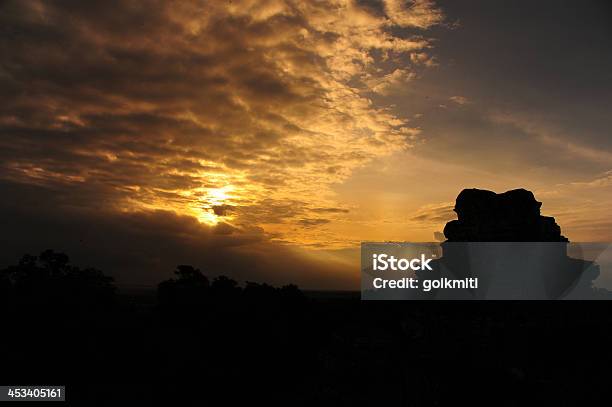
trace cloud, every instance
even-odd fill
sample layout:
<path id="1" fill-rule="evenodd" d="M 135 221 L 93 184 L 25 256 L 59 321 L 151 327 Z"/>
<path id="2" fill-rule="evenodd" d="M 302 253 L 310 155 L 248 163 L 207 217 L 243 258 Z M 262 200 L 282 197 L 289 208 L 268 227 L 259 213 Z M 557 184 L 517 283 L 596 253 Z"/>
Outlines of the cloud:
<path id="1" fill-rule="evenodd" d="M 348 213 L 349 211 L 349 209 L 341 208 L 314 208 L 310 209 L 312 212 L 323 213 Z"/>
<path id="2" fill-rule="evenodd" d="M 523 132 L 548 149 L 556 151 L 564 156 L 569 157 L 574 161 L 590 162 L 594 164 L 607 166 L 612 160 L 612 153 L 603 146 L 592 146 L 579 135 L 568 131 L 558 124 L 553 122 L 543 123 L 541 119 L 532 115 L 518 113 L 510 114 L 506 112 L 502 113 L 492 113 L 491 120 L 497 123 L 513 126 L 519 131 Z"/>
<path id="3" fill-rule="evenodd" d="M 412 63 L 417 65 L 420 64 L 424 65 L 428 67 L 433 67 L 438 65 L 434 57 L 431 56 L 425 52 L 414 52 L 410 54 L 410 59 Z"/>
<path id="4" fill-rule="evenodd" d="M 116 0 L 83 2 L 6 1 L 0 4 L 1 49 L 0 74 L 0 180 L 9 187 L 27 186 L 29 193 L 14 195 L 14 206 L 5 208 L 4 218 L 31 209 L 32 218 L 18 217 L 23 224 L 11 223 L 25 242 L 52 220 L 45 244 L 60 249 L 65 239 L 71 239 L 60 223 L 86 224 L 90 216 L 93 230 L 114 226 L 94 241 L 117 259 L 124 253 L 161 256 L 155 270 L 184 254 L 207 252 L 224 243 L 223 253 L 231 259 L 230 251 L 272 250 L 274 241 L 295 244 L 322 244 L 315 226 L 342 219 L 348 212 L 330 189 L 370 161 L 407 148 L 419 132 L 385 106 L 372 102 L 369 84 L 382 94 L 414 76 L 405 62 L 411 54 L 432 48 L 423 30 L 441 21 L 443 15 L 430 1 L 386 2 L 380 11 L 348 0 L 307 2 L 284 0 L 185 1 L 181 2 Z M 35 214 L 52 194 L 53 203 L 37 224 Z M 325 240 L 340 245 L 349 240 L 346 236 L 327 235 Z M 152 241 L 154 235 L 168 246 Z"/>
<path id="5" fill-rule="evenodd" d="M 5 181 L 59 190 L 63 207 L 78 210 L 104 209 L 105 213 L 138 213 L 161 210 L 194 217 L 209 225 L 222 221 L 237 229 L 278 224 L 291 225 L 271 232 L 277 239 L 298 244 L 307 240 L 310 208 L 339 208 L 331 188 L 371 160 L 405 149 L 418 133 L 405 119 L 369 99 L 369 90 L 385 94 L 395 86 L 414 77 L 410 67 L 401 62 L 432 47 L 423 30 L 442 21 L 442 12 L 430 1 L 386 1 L 380 11 L 348 0 L 308 2 L 274 0 L 147 2 L 126 1 L 2 2 L 0 20 L 5 33 L 1 38 L 0 91 L 4 101 L 0 109 L 0 177 Z"/>
<path id="6" fill-rule="evenodd" d="M 234 209 L 234 207 L 230 205 L 215 205 L 210 208 L 214 211 L 213 212 L 216 216 L 220 216 L 220 217 L 229 215 Z"/>
<path id="7" fill-rule="evenodd" d="M 590 181 L 574 182 L 568 184 L 575 187 L 595 187 L 595 188 L 612 186 L 612 170 L 610 170 L 605 172 L 596 178 Z"/>
<path id="8" fill-rule="evenodd" d="M 396 91 L 403 85 L 416 77 L 415 73 L 405 69 L 397 69 L 392 72 L 381 77 L 376 77 L 365 81 L 367 85 L 373 92 L 386 95 L 395 90 Z"/>
<path id="9" fill-rule="evenodd" d="M 442 202 L 444 203 L 431 204 L 423 206 L 417 210 L 415 214 L 409 220 L 421 223 L 439 225 L 444 225 L 448 220 L 456 219 L 456 215 L 454 212 L 454 202 Z"/>
<path id="10" fill-rule="evenodd" d="M 301 219 L 300 222 L 304 227 L 308 227 L 308 228 L 320 226 L 329 223 L 330 221 L 329 219 L 317 218 L 304 218 L 306 219 Z"/>
<path id="11" fill-rule="evenodd" d="M 609 218 L 609 214 L 612 209 L 612 170 L 608 170 L 591 178 L 548 186 L 535 192 L 548 207 L 553 207 L 551 213 L 557 220 L 571 241 L 610 241 L 612 237 Z"/>
<path id="12" fill-rule="evenodd" d="M 436 7 L 432 1 L 426 0 L 415 0 L 408 2 L 405 0 L 385 0 L 384 2 L 387 13 L 393 22 L 401 26 L 412 26 L 424 28 L 440 23 L 443 19 L 443 13 Z M 406 8 L 406 3 L 410 4 Z"/>
<path id="13" fill-rule="evenodd" d="M 449 100 L 459 105 L 464 105 L 469 103 L 469 101 L 466 97 L 462 96 L 453 96 L 449 98 Z"/>

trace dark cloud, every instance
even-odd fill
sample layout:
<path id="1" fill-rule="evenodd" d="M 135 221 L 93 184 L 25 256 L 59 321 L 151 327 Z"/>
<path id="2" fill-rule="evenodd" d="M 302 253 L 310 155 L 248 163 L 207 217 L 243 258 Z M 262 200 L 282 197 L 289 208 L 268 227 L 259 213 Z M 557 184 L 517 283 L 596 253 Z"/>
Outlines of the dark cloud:
<path id="1" fill-rule="evenodd" d="M 460 95 L 480 104 L 480 110 L 501 112 L 548 125 L 557 138 L 608 151 L 612 148 L 611 139 L 607 135 L 610 122 L 608 112 L 612 106 L 612 54 L 608 51 L 612 46 L 612 30 L 609 23 L 612 13 L 609 2 L 603 1 L 576 2 L 547 0 L 535 2 L 523 0 L 501 3 L 484 0 L 473 1 L 469 6 L 453 1 L 443 0 L 439 3 L 450 21 L 459 21 L 458 26 L 453 30 L 434 29 L 440 40 L 437 44 L 436 53 L 441 63 L 438 69 L 428 71 L 416 86 L 425 86 L 430 97 L 444 92 L 444 97 Z M 431 112 L 430 118 L 437 120 L 442 115 Z"/>
<path id="2" fill-rule="evenodd" d="M 315 227 L 323 225 L 329 223 L 330 221 L 329 219 L 317 218 L 304 218 L 299 221 L 302 226 L 310 228 L 311 227 Z"/>
<path id="3" fill-rule="evenodd" d="M 234 211 L 234 206 L 230 205 L 215 205 L 211 207 L 216 216 L 226 216 Z"/>
<path id="4" fill-rule="evenodd" d="M 348 209 L 340 208 L 312 208 L 311 211 L 318 213 L 348 213 L 349 211 Z"/>
<path id="5" fill-rule="evenodd" d="M 120 213 L 103 209 L 95 210 L 75 210 L 52 190 L 41 191 L 38 187 L 7 183 L 0 183 L 0 191 L 5 198 L 0 204 L 0 220 L 3 226 L 0 244 L 3 248 L 0 255 L 0 267 L 15 263 L 21 254 L 39 252 L 49 247 L 71 255 L 75 264 L 98 267 L 117 278 L 119 284 L 154 284 L 169 277 L 177 264 L 191 264 L 201 268 L 211 275 L 227 274 L 241 280 L 265 281 L 279 284 L 293 282 L 306 287 L 356 287 L 358 275 L 345 266 L 331 262 L 315 261 L 296 250 L 271 242 L 261 228 L 237 229 L 223 223 L 212 226 L 203 225 L 194 218 L 163 210 Z M 41 202 L 40 196 L 48 198 Z"/>
<path id="6" fill-rule="evenodd" d="M 410 219 L 410 220 L 421 223 L 430 223 L 439 225 L 456 218 L 456 215 L 454 211 L 454 203 L 443 203 L 439 204 L 429 205 L 418 209 L 416 213 Z"/>

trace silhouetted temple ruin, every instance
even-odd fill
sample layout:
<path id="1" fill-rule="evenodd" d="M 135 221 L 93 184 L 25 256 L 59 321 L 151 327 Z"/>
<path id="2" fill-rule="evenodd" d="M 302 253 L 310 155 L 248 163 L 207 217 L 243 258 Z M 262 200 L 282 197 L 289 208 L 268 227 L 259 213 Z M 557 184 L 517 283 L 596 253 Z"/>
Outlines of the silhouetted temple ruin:
<path id="1" fill-rule="evenodd" d="M 454 211 L 458 214 L 458 219 L 448 222 L 443 230 L 448 242 L 565 242 L 569 240 L 561 235 L 561 231 L 554 218 L 540 215 L 541 202 L 536 201 L 533 193 L 524 189 L 517 189 L 498 194 L 492 191 L 476 189 L 465 189 L 457 197 Z"/>
<path id="2" fill-rule="evenodd" d="M 431 273 L 421 273 L 420 278 L 431 279 L 446 276 L 457 278 L 478 277 L 480 283 L 478 289 L 459 293 L 455 290 L 446 291 L 440 290 L 432 295 L 436 298 L 449 298 L 534 299 L 547 299 L 568 298 L 572 296 L 589 297 L 593 294 L 592 280 L 599 275 L 599 268 L 593 262 L 572 258 L 567 255 L 568 239 L 561 234 L 561 230 L 553 217 L 541 216 L 540 211 L 541 203 L 536 200 L 532 192 L 522 189 L 517 189 L 498 194 L 489 190 L 465 189 L 458 195 L 454 209 L 459 219 L 446 223 L 444 234 L 447 240 L 441 244 L 444 256 L 435 262 L 435 271 Z"/>

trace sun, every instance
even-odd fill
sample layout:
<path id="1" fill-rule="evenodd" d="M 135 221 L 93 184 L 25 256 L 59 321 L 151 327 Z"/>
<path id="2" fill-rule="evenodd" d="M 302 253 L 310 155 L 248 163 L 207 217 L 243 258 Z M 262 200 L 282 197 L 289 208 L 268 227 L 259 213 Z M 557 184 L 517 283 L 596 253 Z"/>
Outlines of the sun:
<path id="1" fill-rule="evenodd" d="M 226 187 L 207 189 L 207 200 L 210 204 L 215 205 L 221 205 L 227 202 L 231 198 L 229 193 L 233 188 L 230 186 L 224 186 Z"/>
<path id="2" fill-rule="evenodd" d="M 203 195 L 199 200 L 199 209 L 198 218 L 200 222 L 213 226 L 219 223 L 222 217 L 225 220 L 231 220 L 232 216 L 220 216 L 214 213 L 214 207 L 224 205 L 230 204 L 232 197 L 230 193 L 234 188 L 230 185 L 219 188 L 210 188 L 203 191 Z"/>

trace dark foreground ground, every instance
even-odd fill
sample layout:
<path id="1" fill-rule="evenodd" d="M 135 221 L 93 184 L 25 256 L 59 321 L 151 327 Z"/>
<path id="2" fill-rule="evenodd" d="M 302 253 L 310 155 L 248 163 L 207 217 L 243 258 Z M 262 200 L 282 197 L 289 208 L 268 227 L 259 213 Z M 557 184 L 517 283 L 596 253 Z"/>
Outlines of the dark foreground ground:
<path id="1" fill-rule="evenodd" d="M 57 255 L 41 256 L 37 263 L 30 258 L 0 273 L 0 313 L 2 324 L 0 339 L 0 385 L 66 385 L 69 405 L 211 405 L 254 404 L 257 399 L 269 405 L 297 406 L 334 405 L 428 406 L 466 403 L 470 405 L 515 406 L 530 404 L 569 406 L 608 403 L 612 361 L 612 302 L 408 302 L 360 301 L 358 293 L 303 292 L 293 286 L 274 288 L 264 284 L 237 285 L 230 279 L 218 278 L 210 282 L 198 271 L 187 266 L 177 270 L 177 278 L 160 284 L 159 290 L 116 291 L 109 280 L 97 271 L 69 268 Z"/>
<path id="2" fill-rule="evenodd" d="M 122 400 L 137 406 L 166 401 L 170 405 L 202 405 L 213 399 L 229 402 L 251 402 L 256 398 L 273 405 L 353 405 L 368 402 L 384 405 L 447 405 L 461 399 L 484 405 L 522 405 L 528 402 L 561 405 L 607 400 L 610 377 L 612 318 L 608 303 L 506 302 L 453 303 L 362 302 L 349 297 L 317 298 L 290 303 L 241 299 L 213 302 L 200 307 L 137 306 L 131 300 L 94 314 L 41 308 L 13 310 L 3 318 L 2 353 L 2 384 L 66 384 L 68 398 L 72 405 L 117 405 Z"/>

